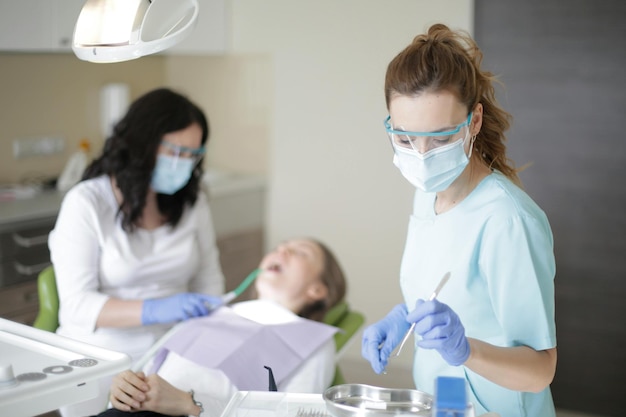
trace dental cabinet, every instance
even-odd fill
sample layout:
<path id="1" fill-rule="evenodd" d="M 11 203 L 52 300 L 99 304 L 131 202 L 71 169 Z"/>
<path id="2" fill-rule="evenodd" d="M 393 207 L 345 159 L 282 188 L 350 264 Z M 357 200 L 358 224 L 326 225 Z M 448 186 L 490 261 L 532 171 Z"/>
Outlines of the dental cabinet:
<path id="1" fill-rule="evenodd" d="M 26 1 L 0 0 L 0 50 L 10 52 L 65 52 L 70 53 L 74 26 L 85 0 L 34 0 Z"/>
<path id="2" fill-rule="evenodd" d="M 53 228 L 57 213 L 62 200 L 62 194 L 54 192 L 43 192 L 37 196 L 28 199 L 0 202 L 0 316 L 24 324 L 32 324 L 38 310 L 38 298 L 36 280 L 40 271 L 50 264 L 49 254 L 47 245 L 48 233 Z"/>
<path id="3" fill-rule="evenodd" d="M 54 191 L 46 191 L 27 199 L 0 202 L 0 317 L 28 325 L 32 324 L 38 312 L 37 276 L 50 262 L 48 247 L 48 234 L 53 228 L 64 194 Z M 206 176 L 204 183 L 209 193 L 213 220 L 217 236 L 217 244 L 220 251 L 220 261 L 226 281 L 226 290 L 232 290 L 253 270 L 257 267 L 264 253 L 264 229 L 265 181 L 262 177 L 232 174 Z M 250 298 L 249 292 L 245 292 L 240 299 Z"/>

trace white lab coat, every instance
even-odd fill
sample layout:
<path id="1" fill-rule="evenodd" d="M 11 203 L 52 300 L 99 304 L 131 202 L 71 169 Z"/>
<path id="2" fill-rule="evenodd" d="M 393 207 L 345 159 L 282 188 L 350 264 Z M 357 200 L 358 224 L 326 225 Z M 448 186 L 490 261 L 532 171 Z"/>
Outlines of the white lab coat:
<path id="1" fill-rule="evenodd" d="M 223 294 L 224 284 L 207 195 L 201 191 L 195 205 L 187 208 L 175 228 L 165 225 L 153 230 L 138 229 L 130 234 L 122 229 L 117 204 L 109 177 L 102 176 L 79 183 L 68 192 L 63 201 L 54 230 L 50 233 L 49 246 L 55 271 L 60 304 L 58 334 L 92 344 L 128 354 L 134 361 L 141 357 L 152 345 L 170 329 L 172 325 L 156 325 L 127 328 L 96 328 L 96 321 L 105 302 L 111 297 L 123 299 L 145 299 L 163 297 L 184 292 L 198 292 L 216 295 Z M 107 401 L 109 380 L 101 383 L 103 388 L 99 406 L 88 412 L 96 414 L 102 410 Z"/>

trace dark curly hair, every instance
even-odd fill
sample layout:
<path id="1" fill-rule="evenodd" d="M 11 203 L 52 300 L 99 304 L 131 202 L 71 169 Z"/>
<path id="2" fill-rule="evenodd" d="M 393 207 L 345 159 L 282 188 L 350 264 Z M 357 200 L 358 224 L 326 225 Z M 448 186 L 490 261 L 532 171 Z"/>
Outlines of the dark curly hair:
<path id="1" fill-rule="evenodd" d="M 201 109 L 184 96 L 167 88 L 161 88 L 148 92 L 134 101 L 123 118 L 114 126 L 112 135 L 106 140 L 102 154 L 89 165 L 83 174 L 82 181 L 106 174 L 115 179 L 117 185 L 123 197 L 118 213 L 122 219 L 122 227 L 129 232 L 134 230 L 145 206 L 160 143 L 165 134 L 185 129 L 195 123 L 201 127 L 203 146 L 207 143 L 209 135 L 209 126 L 207 118 Z M 174 226 L 178 223 L 187 204 L 193 205 L 197 198 L 203 173 L 202 160 L 196 166 L 187 184 L 173 195 L 157 194 L 158 209 L 167 219 L 167 223 Z"/>

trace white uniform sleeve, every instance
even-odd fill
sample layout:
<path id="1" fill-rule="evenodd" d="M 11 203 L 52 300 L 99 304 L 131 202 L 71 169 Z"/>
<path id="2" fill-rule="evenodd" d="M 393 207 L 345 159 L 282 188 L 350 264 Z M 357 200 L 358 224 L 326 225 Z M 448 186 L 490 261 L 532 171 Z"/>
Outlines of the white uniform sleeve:
<path id="1" fill-rule="evenodd" d="M 286 380 L 279 384 L 278 388 L 280 392 L 303 393 L 323 393 L 324 390 L 329 387 L 333 380 L 336 366 L 335 354 L 336 350 L 334 340 L 334 338 L 330 338 L 327 342 L 314 352 L 301 366 L 297 368 L 293 375 Z"/>
<path id="2" fill-rule="evenodd" d="M 197 239 L 200 250 L 201 258 L 201 265 L 197 276 L 192 279 L 190 283 L 190 290 L 193 292 L 199 292 L 214 295 L 219 295 L 224 293 L 224 279 L 220 264 L 219 253 L 216 242 L 216 235 L 213 223 L 212 216 L 206 193 L 201 188 L 195 206 L 195 213 L 198 223 L 198 232 Z"/>
<path id="3" fill-rule="evenodd" d="M 92 197 L 75 187 L 67 193 L 64 199 L 54 228 L 49 237 L 49 247 L 56 277 L 57 287 L 60 303 L 60 321 L 63 326 L 64 317 L 72 317 L 72 326 L 86 332 L 94 331 L 97 318 L 108 297 L 99 292 L 98 275 L 100 252 L 98 240 L 99 226 L 97 206 Z"/>

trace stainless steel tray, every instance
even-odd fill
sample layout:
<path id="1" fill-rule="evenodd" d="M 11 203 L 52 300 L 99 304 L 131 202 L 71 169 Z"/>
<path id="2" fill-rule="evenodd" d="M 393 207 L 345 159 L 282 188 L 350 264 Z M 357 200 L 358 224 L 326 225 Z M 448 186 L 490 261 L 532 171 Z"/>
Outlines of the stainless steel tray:
<path id="1" fill-rule="evenodd" d="M 331 387 L 325 391 L 323 395 L 328 410 L 334 417 L 363 417 L 406 416 L 431 416 L 431 409 L 433 405 L 433 397 L 429 394 L 420 391 L 408 389 L 393 389 L 376 387 L 362 384 L 344 384 Z"/>

